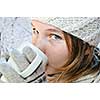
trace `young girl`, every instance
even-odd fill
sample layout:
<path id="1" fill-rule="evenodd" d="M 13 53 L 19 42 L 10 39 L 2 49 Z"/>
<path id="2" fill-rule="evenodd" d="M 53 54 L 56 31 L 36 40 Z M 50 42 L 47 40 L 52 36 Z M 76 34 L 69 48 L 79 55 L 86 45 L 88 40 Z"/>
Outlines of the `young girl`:
<path id="1" fill-rule="evenodd" d="M 32 21 L 33 31 L 33 35 L 32 40 L 33 38 L 33 44 L 46 54 L 48 58 L 49 62 L 45 69 L 45 71 L 46 77 L 48 82 L 94 82 L 99 74 L 100 68 L 100 51 L 95 47 L 91 45 L 90 45 L 77 37 L 72 35 L 68 32 L 63 30 L 58 27 L 57 28 L 57 24 L 61 24 L 60 18 L 56 19 L 55 20 L 54 25 L 41 22 L 42 21 L 34 20 Z M 57 21 L 60 21 L 60 22 L 57 23 Z"/>
<path id="2" fill-rule="evenodd" d="M 96 46 L 91 45 L 87 42 L 86 42 L 79 37 L 80 33 L 85 33 L 81 35 L 88 35 L 88 33 L 95 33 L 95 32 L 99 33 L 100 31 L 100 18 L 84 18 L 86 17 L 80 18 L 76 17 L 74 18 L 72 17 L 68 18 L 62 17 L 58 17 L 52 18 L 54 17 L 51 17 L 47 18 L 32 18 L 32 31 L 33 29 L 32 36 L 32 44 L 34 45 L 42 51 L 48 58 L 48 62 L 46 66 L 45 67 L 45 71 L 44 75 L 46 75 L 37 81 L 38 82 L 44 82 L 45 76 L 47 82 L 60 83 L 67 83 L 74 82 L 72 83 L 79 82 L 86 82 L 90 83 L 95 82 L 100 82 L 100 52 L 99 48 L 95 47 Z M 15 73 L 17 78 L 15 79 L 17 80 L 13 82 L 24 82 L 24 80 L 20 79 L 18 75 L 14 72 L 13 74 Z M 2 64 L 0 64 L 0 71 L 4 71 L 6 70 L 1 70 Z M 9 75 L 11 77 L 15 75 Z M 10 78 L 13 79 L 15 78 Z M 19 80 L 16 79 L 18 78 Z M 68 20 L 69 18 L 69 22 Z"/>

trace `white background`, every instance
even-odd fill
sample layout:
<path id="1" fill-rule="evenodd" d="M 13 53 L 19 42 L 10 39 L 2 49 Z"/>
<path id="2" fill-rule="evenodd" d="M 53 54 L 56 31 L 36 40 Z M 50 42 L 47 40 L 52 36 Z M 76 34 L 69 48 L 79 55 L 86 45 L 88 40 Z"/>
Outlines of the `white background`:
<path id="1" fill-rule="evenodd" d="M 4 0 L 0 1 L 0 16 L 3 17 L 40 17 L 38 16 L 45 17 L 58 16 L 73 17 L 78 16 L 78 17 L 82 16 L 82 17 L 86 16 L 90 17 L 100 16 L 100 5 L 99 0 L 68 0 L 70 1 L 64 0 L 66 1 L 62 0 L 35 0 L 37 1 L 29 0 Z M 73 84 L 48 84 L 50 83 L 44 84 L 22 84 L 24 83 L 20 84 L 16 83 L 17 84 L 12 83 L 6 84 L 8 83 L 1 83 L 0 86 L 0 100 L 98 100 L 100 97 L 100 83 L 92 84 L 75 83 Z"/>

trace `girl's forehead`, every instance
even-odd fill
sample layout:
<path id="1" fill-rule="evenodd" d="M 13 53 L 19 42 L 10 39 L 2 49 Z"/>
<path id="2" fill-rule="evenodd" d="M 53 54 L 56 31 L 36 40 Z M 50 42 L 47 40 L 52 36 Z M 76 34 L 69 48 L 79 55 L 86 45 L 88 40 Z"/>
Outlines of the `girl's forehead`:
<path id="1" fill-rule="evenodd" d="M 47 23 L 42 22 L 37 20 L 32 20 L 32 26 L 39 29 L 41 28 L 47 31 L 51 31 L 60 32 L 62 33 L 62 30 L 57 27 L 54 26 Z"/>
<path id="2" fill-rule="evenodd" d="M 44 23 L 40 21 L 36 20 L 32 20 L 32 25 L 35 26 L 45 26 L 49 27 L 52 26 L 46 23 Z"/>

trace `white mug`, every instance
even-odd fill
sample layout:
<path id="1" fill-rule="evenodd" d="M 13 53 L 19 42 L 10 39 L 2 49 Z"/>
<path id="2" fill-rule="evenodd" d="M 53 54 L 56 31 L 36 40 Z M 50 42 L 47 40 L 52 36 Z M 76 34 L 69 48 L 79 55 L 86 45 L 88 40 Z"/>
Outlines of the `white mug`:
<path id="1" fill-rule="evenodd" d="M 24 47 L 26 47 L 26 46 L 31 48 L 36 54 L 36 56 L 32 62 L 24 71 L 20 72 L 20 69 L 19 68 L 12 58 L 11 56 L 8 61 L 8 62 L 16 72 L 24 78 L 29 77 L 27 76 L 31 75 L 39 66 L 41 62 L 41 65 L 45 67 L 47 63 L 48 59 L 47 57 L 42 51 L 32 44 L 28 42 L 23 43 L 19 48 L 16 49 L 21 53 L 24 53 L 22 52 Z"/>

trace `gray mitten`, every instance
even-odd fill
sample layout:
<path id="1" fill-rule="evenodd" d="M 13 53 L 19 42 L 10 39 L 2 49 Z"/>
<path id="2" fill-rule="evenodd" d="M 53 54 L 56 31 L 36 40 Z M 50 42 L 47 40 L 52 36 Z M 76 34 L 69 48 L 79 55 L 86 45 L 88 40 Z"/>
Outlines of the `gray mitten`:
<path id="1" fill-rule="evenodd" d="M 1 58 L 0 59 L 0 83 L 6 83 L 4 82 L 14 83 L 21 82 L 25 82 L 23 78 L 21 78 L 19 74 L 10 66 L 7 62 L 10 56 L 7 54 L 3 54 Z"/>
<path id="2" fill-rule="evenodd" d="M 0 66 L 1 77 L 0 82 L 4 82 L 15 83 L 25 82 L 26 81 L 22 78 L 20 76 L 15 70 L 10 67 L 12 66 L 10 66 L 6 63 L 1 63 Z"/>
<path id="3" fill-rule="evenodd" d="M 0 68 L 1 75 L 1 79 L 0 82 L 1 82 L 5 81 L 4 82 L 14 83 L 25 82 L 29 83 L 32 82 L 36 83 L 39 82 L 46 82 L 45 76 L 44 73 L 44 67 L 42 63 L 42 62 L 37 61 L 34 61 L 37 56 L 36 52 L 33 52 L 35 51 L 31 48 L 27 46 L 23 48 L 22 53 L 21 53 L 16 49 L 12 50 L 12 52 L 10 54 L 10 59 L 9 57 L 8 61 L 4 60 L 4 58 L 1 59 Z M 34 64 L 34 62 L 36 62 L 35 66 L 38 62 L 39 62 L 39 63 L 38 67 L 33 66 Z M 4 78 L 2 78 L 3 76 Z M 3 79 L 3 81 L 2 80 Z"/>

